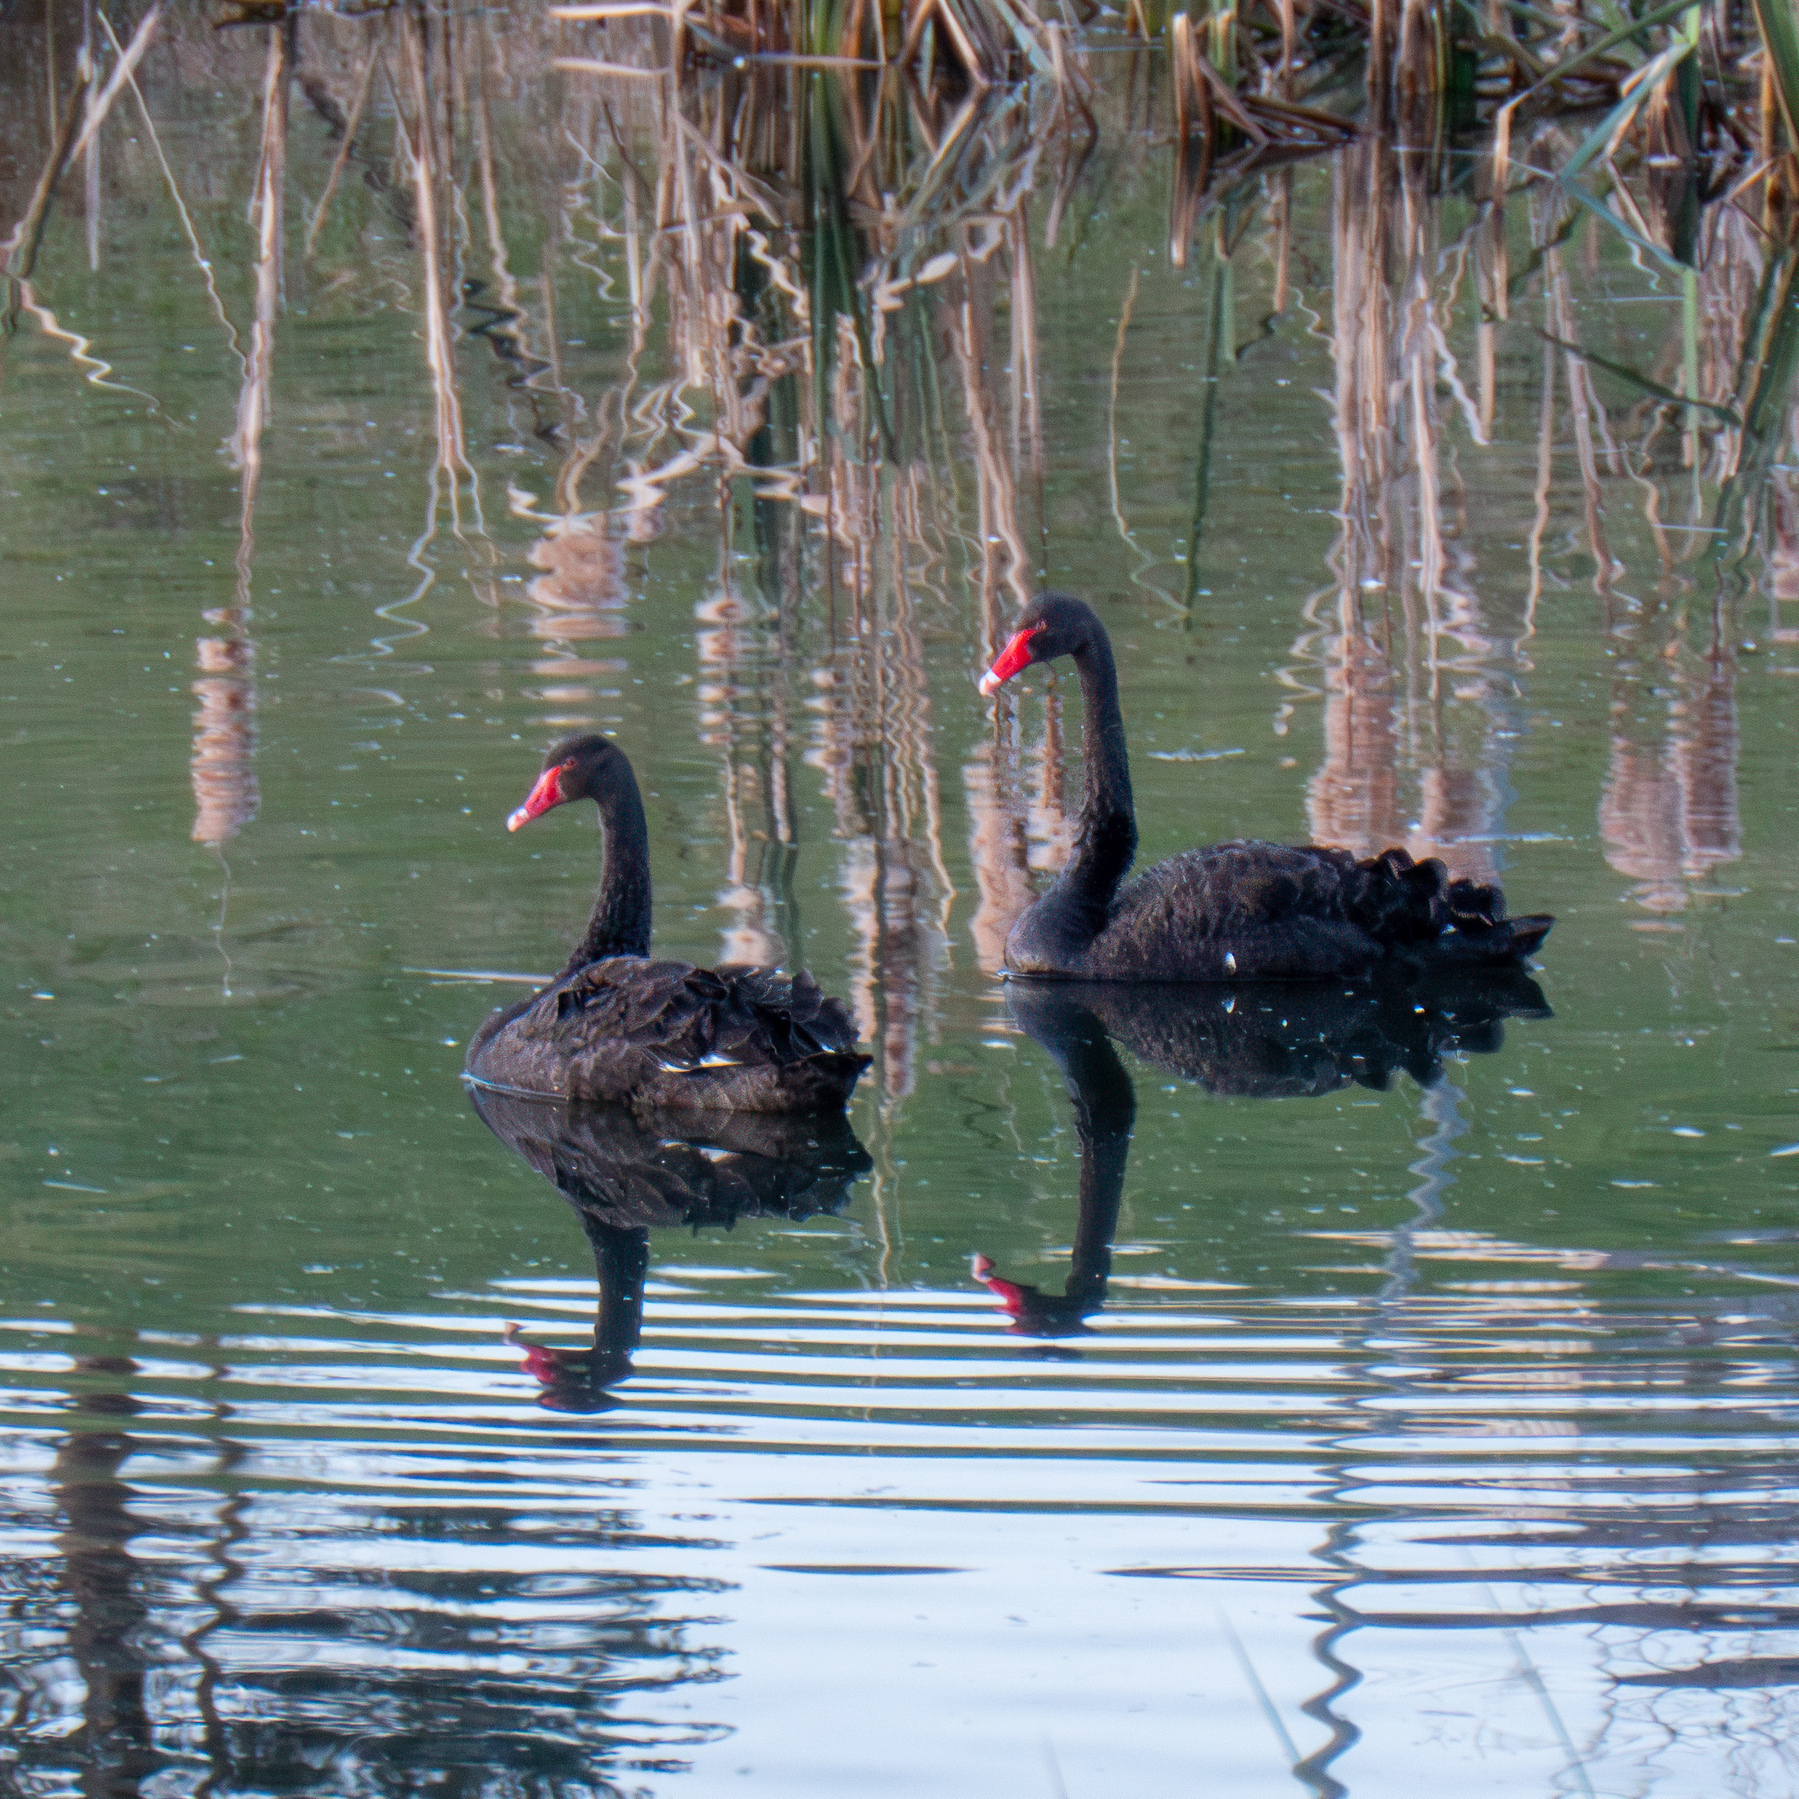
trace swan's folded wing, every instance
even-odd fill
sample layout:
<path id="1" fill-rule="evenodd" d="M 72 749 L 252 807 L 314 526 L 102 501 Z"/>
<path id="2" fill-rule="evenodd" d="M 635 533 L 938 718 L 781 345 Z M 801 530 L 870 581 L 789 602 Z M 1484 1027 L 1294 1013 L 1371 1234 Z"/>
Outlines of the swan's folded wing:
<path id="1" fill-rule="evenodd" d="M 555 1016 L 543 1021 L 561 1043 L 594 1047 L 610 1041 L 622 1048 L 653 1048 L 659 1061 L 674 1067 L 697 1065 L 712 1049 L 712 1021 L 717 1006 L 729 989 L 711 972 L 683 962 L 614 956 L 588 965 L 566 979 L 555 992 Z"/>
<path id="2" fill-rule="evenodd" d="M 1138 933 L 1163 931 L 1182 939 L 1231 936 L 1250 926 L 1267 926 L 1308 919 L 1340 921 L 1345 915 L 1345 884 L 1356 867 L 1347 851 L 1240 840 L 1180 853 L 1139 876 L 1120 893 L 1113 906 L 1113 923 L 1140 915 L 1144 922 L 1128 927 Z"/>

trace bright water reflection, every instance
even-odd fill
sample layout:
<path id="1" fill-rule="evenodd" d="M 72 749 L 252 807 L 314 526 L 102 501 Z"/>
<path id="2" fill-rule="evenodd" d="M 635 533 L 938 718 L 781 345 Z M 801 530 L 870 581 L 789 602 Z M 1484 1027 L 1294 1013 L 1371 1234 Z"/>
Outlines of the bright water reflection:
<path id="1" fill-rule="evenodd" d="M 728 365 L 767 418 L 702 419 L 705 269 L 741 270 L 724 195 L 695 243 L 659 219 L 596 105 L 491 64 L 496 126 L 450 209 L 514 335 L 424 267 L 411 220 L 434 175 L 346 184 L 309 261 L 289 245 L 285 312 L 242 213 L 263 182 L 265 33 L 199 34 L 143 73 L 153 113 L 236 318 L 270 326 L 233 356 L 141 145 L 111 145 L 97 271 L 77 229 L 48 234 L 20 331 L 0 346 L 7 726 L 4 1365 L 4 1781 L 26 1794 L 1116 1793 L 1790 1793 L 1793 1759 L 1799 865 L 1792 826 L 1792 418 L 1781 394 L 1734 390 L 1790 309 L 1791 266 L 1718 211 L 1691 295 L 1534 194 L 1503 224 L 1367 144 L 1238 196 L 1170 266 L 1163 173 L 1114 136 L 1068 195 L 1000 133 L 946 217 L 905 242 L 888 299 L 893 447 L 823 467 L 770 362 Z M 1061 691 L 990 713 L 969 677 L 1037 570 L 1104 603 L 1118 644 L 1147 857 L 1241 830 L 1433 847 L 1558 918 L 1538 998 L 1237 999 L 1238 1013 L 1094 1000 L 1117 1053 L 989 979 L 1007 915 L 1066 840 Z M 516 974 L 556 966 L 586 904 L 594 845 L 566 815 L 509 840 L 501 824 L 549 739 L 578 723 L 616 730 L 644 778 L 665 953 L 803 959 L 854 1006 L 878 1062 L 834 1146 L 655 1140 L 477 1118 L 455 1079 L 469 1032 Z M 1581 340 L 1669 387 L 1685 364 L 1744 427 L 1697 423 L 1558 344 Z M 879 439 L 846 342 L 830 403 L 842 447 Z M 360 44 L 321 20 L 310 73 L 354 92 Z M 288 180 L 322 194 L 335 149 L 299 121 Z M 605 1215 L 588 1190 L 624 1158 L 642 1206 Z M 1696 547 L 1753 516 L 1748 561 L 1719 571 Z"/>

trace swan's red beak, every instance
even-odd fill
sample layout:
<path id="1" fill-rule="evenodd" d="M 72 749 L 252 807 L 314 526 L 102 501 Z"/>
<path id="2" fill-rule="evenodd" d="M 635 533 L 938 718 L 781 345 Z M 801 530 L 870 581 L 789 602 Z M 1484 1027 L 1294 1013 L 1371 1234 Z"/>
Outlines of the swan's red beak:
<path id="1" fill-rule="evenodd" d="M 1019 632 L 1009 640 L 993 664 L 979 682 L 979 690 L 983 697 L 990 697 L 1003 683 L 1032 662 L 1030 640 L 1043 626 L 1039 625 Z"/>
<path id="2" fill-rule="evenodd" d="M 566 800 L 560 785 L 561 775 L 573 763 L 563 763 L 545 770 L 531 790 L 522 805 L 512 812 L 506 821 L 509 832 L 517 830 L 524 824 Z"/>

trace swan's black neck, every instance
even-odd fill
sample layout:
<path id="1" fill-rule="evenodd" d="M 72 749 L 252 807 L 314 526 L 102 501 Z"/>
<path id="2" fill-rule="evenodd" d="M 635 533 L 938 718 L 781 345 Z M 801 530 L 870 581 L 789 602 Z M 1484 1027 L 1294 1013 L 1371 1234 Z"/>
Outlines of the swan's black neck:
<path id="1" fill-rule="evenodd" d="M 1113 653 L 1103 629 L 1097 627 L 1071 655 L 1082 689 L 1084 708 L 1084 795 L 1071 860 L 1041 904 L 1080 915 L 1079 922 L 1091 936 L 1103 930 L 1113 898 L 1134 857 L 1137 839 L 1126 742 Z"/>
<path id="2" fill-rule="evenodd" d="M 604 842 L 603 879 L 585 932 L 570 958 L 566 972 L 570 972 L 612 955 L 649 955 L 652 910 L 647 826 L 639 788 L 628 766 L 614 764 L 602 786 L 588 789 L 599 809 Z"/>

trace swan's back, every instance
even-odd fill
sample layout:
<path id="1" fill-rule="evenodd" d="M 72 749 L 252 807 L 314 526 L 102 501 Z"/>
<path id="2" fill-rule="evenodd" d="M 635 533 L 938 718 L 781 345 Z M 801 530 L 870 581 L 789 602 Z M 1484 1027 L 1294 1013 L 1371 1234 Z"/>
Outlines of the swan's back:
<path id="1" fill-rule="evenodd" d="M 612 955 L 567 973 L 537 994 L 492 1016 L 473 1040 L 465 1066 L 470 1078 L 511 1091 L 619 1103 L 638 1108 L 713 1108 L 778 1114 L 841 1108 L 869 1059 L 855 1051 L 856 1027 L 846 1007 L 825 995 L 805 970 L 789 976 L 743 964 L 706 969 L 685 962 Z"/>
<path id="2" fill-rule="evenodd" d="M 1503 896 L 1497 888 L 1451 878 L 1440 859 L 1417 862 L 1399 848 L 1360 861 L 1344 849 L 1239 840 L 1184 852 L 1157 865 L 1121 889 L 1079 967 L 1047 970 L 1115 980 L 1182 980 L 1327 978 L 1364 973 L 1394 953 L 1486 963 L 1515 961 L 1536 947 L 1548 930 L 1548 919 L 1505 920 Z"/>

